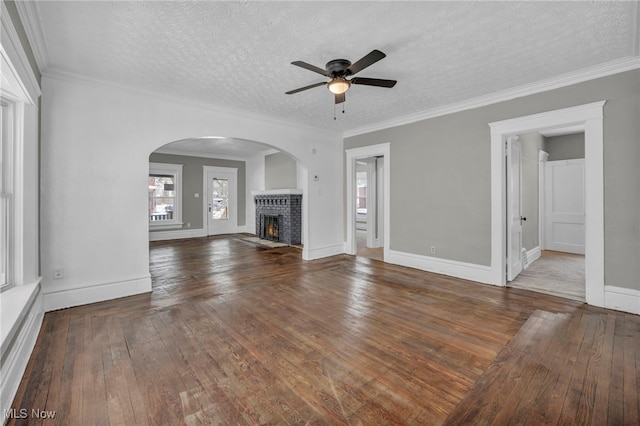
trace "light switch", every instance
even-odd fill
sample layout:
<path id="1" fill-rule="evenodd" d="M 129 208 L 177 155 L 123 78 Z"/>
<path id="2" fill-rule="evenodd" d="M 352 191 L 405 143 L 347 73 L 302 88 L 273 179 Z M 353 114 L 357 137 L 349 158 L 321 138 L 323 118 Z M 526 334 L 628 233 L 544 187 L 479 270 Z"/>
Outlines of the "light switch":
<path id="1" fill-rule="evenodd" d="M 195 198 L 199 198 L 200 196 L 200 194 L 198 193 L 196 193 L 194 194 Z"/>

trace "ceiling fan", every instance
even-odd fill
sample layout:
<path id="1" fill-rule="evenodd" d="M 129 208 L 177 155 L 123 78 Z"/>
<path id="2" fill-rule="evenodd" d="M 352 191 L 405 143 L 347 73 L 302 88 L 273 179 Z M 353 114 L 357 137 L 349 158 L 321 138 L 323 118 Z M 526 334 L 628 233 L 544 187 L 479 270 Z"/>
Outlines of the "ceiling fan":
<path id="1" fill-rule="evenodd" d="M 394 87 L 397 81 L 393 80 L 357 77 L 347 79 L 387 56 L 379 50 L 374 50 L 359 60 L 352 64 L 349 60 L 343 59 L 335 59 L 328 62 L 324 69 L 315 66 L 301 61 L 292 62 L 292 64 L 331 78 L 329 82 L 321 82 L 286 92 L 288 95 L 293 94 L 316 87 L 326 85 L 331 92 L 335 94 L 335 104 L 339 104 L 345 102 L 345 92 L 349 89 L 352 84 L 374 86 L 388 88 Z"/>

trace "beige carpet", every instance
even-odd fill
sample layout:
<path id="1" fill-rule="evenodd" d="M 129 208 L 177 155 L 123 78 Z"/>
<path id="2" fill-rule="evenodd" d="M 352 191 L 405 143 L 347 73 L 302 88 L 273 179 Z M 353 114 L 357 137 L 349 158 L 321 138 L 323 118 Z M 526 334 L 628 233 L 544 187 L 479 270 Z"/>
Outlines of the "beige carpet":
<path id="1" fill-rule="evenodd" d="M 508 285 L 511 287 L 524 289 L 581 301 L 585 301 L 585 256 L 579 255 L 549 251 L 543 251 L 541 257 L 520 273 L 517 278 Z"/>

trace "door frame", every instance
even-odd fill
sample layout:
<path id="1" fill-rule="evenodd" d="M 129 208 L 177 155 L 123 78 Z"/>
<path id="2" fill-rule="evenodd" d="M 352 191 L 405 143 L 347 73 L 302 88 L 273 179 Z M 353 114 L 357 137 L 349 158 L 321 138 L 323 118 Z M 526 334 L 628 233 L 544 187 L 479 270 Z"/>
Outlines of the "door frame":
<path id="1" fill-rule="evenodd" d="M 203 183 L 202 196 L 203 216 L 203 227 L 207 236 L 212 235 L 209 230 L 208 211 L 208 182 L 208 177 L 209 173 L 220 173 L 224 175 L 230 175 L 234 177 L 235 193 L 230 193 L 230 201 L 229 206 L 232 213 L 229 218 L 230 222 L 230 226 L 233 230 L 232 234 L 238 232 L 238 209 L 237 205 L 238 197 L 238 181 L 237 177 L 238 169 L 230 167 L 211 166 L 203 165 Z"/>
<path id="2" fill-rule="evenodd" d="M 542 130 L 572 126 L 584 126 L 585 138 L 585 187 L 590 189 L 585 195 L 585 258 L 586 300 L 588 304 L 604 307 L 605 296 L 604 273 L 604 185 L 603 152 L 604 144 L 603 127 L 604 107 L 606 100 L 582 105 L 490 123 L 491 139 L 491 266 L 492 283 L 506 287 L 506 266 L 507 262 L 506 237 L 507 216 L 506 211 L 506 176 L 505 141 L 508 136 Z"/>
<path id="3" fill-rule="evenodd" d="M 539 246 L 542 251 L 546 248 L 545 221 L 546 202 L 545 191 L 546 180 L 545 173 L 545 166 L 550 154 L 543 150 L 539 150 L 538 153 L 538 236 Z"/>
<path id="4" fill-rule="evenodd" d="M 356 233 L 356 222 L 355 187 L 357 182 L 356 177 L 356 161 L 367 158 L 379 156 L 384 157 L 383 190 L 383 259 L 385 262 L 389 259 L 390 243 L 390 151 L 390 142 L 380 144 L 345 150 L 346 156 L 346 230 L 345 253 L 352 255 L 357 254 Z"/>
<path id="5" fill-rule="evenodd" d="M 380 185 L 381 181 L 380 176 L 384 177 L 384 158 L 380 157 L 373 157 L 368 160 L 368 165 L 367 177 L 368 181 L 367 194 L 367 246 L 370 248 L 378 248 L 384 246 L 384 228 L 383 223 L 384 215 L 382 210 L 384 207 L 384 200 L 383 185 Z"/>

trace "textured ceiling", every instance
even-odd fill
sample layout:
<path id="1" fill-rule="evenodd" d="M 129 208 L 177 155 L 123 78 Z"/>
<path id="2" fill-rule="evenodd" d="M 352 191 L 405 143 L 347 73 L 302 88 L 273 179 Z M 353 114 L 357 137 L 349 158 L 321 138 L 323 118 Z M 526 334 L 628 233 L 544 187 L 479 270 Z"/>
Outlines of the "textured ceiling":
<path id="1" fill-rule="evenodd" d="M 347 131 L 552 77 L 636 54 L 638 3 L 626 2 L 300 2 L 169 2 L 165 1 L 71 2 L 39 2 L 37 8 L 51 68 L 149 90 L 257 113 L 316 127 Z M 284 95 L 286 91 L 324 80 L 322 76 L 289 64 L 296 59 L 324 68 L 326 61 L 343 57 L 353 62 L 374 49 L 384 51 L 388 57 L 357 75 L 399 80 L 394 89 L 354 86 L 347 92 L 346 113 L 334 120 L 333 95 L 322 86 L 294 95 Z"/>

